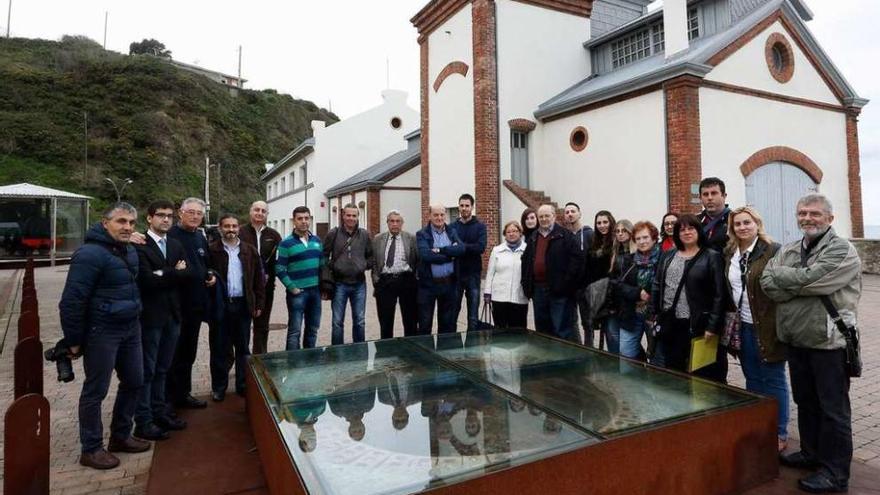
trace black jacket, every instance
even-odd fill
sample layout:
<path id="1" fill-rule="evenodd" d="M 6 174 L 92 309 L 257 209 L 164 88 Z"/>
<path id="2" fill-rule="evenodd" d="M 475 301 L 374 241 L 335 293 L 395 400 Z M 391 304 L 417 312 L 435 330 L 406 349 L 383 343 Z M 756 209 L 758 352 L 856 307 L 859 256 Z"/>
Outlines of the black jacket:
<path id="1" fill-rule="evenodd" d="M 275 288 L 276 274 L 277 251 L 282 240 L 281 235 L 275 230 L 267 226 L 260 231 L 260 239 L 259 252 L 263 267 L 263 271 L 266 278 L 266 285 L 265 289 L 266 293 L 273 293 Z M 257 248 L 257 236 L 256 231 L 252 225 L 249 223 L 241 227 L 239 234 L 241 241 Z"/>
<path id="2" fill-rule="evenodd" d="M 188 268 L 192 271 L 191 276 L 180 288 L 181 307 L 186 311 L 202 312 L 207 310 L 209 306 L 208 290 L 204 284 L 208 274 L 207 270 L 208 242 L 204 234 L 198 230 L 190 232 L 175 224 L 168 232 L 168 237 L 178 240 L 184 248 L 185 258 Z"/>
<path id="3" fill-rule="evenodd" d="M 548 238 L 549 244 L 545 254 L 546 281 L 551 294 L 555 296 L 572 296 L 580 284 L 582 273 L 584 268 L 583 255 L 576 237 L 567 229 L 555 223 Z M 526 297 L 532 298 L 534 294 L 534 266 L 536 251 L 537 236 L 542 234 L 537 230 L 530 235 L 522 257 L 521 282 Z"/>
<path id="4" fill-rule="evenodd" d="M 141 323 L 143 327 L 162 327 L 172 318 L 176 321 L 181 321 L 179 287 L 193 275 L 190 266 L 183 270 L 175 270 L 175 264 L 187 258 L 182 245 L 179 241 L 166 236 L 166 258 L 162 254 L 160 248 L 149 234 L 145 234 L 146 244 L 135 246 L 139 259 L 138 285 L 140 289 L 143 307 L 143 311 L 141 315 Z"/>
<path id="5" fill-rule="evenodd" d="M 705 209 L 697 216 L 704 225 L 703 229 L 706 235 L 707 246 L 717 252 L 723 254 L 729 239 L 728 232 L 728 219 L 731 210 L 726 205 L 720 216 L 714 224 L 710 223 L 713 222 L 708 218 Z"/>
<path id="6" fill-rule="evenodd" d="M 684 282 L 685 286 L 682 292 L 682 297 L 686 297 L 690 312 L 690 326 L 693 337 L 701 335 L 707 330 L 720 335 L 723 329 L 725 311 L 729 297 L 723 270 L 723 256 L 710 248 L 702 248 L 685 266 L 691 265 Z M 651 296 L 655 313 L 660 316 L 662 309 L 667 270 L 678 250 L 674 249 L 664 254 L 657 269 Z"/>
<path id="7" fill-rule="evenodd" d="M 116 242 L 99 222 L 86 233 L 85 242 L 73 255 L 68 274 L 59 305 L 60 321 L 65 340 L 69 346 L 77 346 L 85 342 L 87 334 L 93 331 L 100 332 L 108 328 L 127 328 L 137 323 L 141 307 L 141 301 L 136 279 L 138 271 L 138 255 L 131 245 Z"/>

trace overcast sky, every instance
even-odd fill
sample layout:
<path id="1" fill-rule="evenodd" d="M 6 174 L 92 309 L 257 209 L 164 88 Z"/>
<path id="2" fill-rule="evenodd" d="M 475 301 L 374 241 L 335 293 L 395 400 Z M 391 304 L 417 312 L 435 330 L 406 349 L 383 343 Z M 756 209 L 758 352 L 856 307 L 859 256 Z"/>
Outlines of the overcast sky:
<path id="1" fill-rule="evenodd" d="M 243 46 L 242 74 L 248 81 L 246 88 L 273 88 L 330 108 L 343 119 L 378 104 L 387 79 L 391 87 L 408 91 L 410 105 L 418 111 L 419 53 L 415 31 L 409 20 L 427 0 L 289 0 L 285 1 L 171 0 L 134 1 L 126 0 L 12 0 L 11 35 L 34 38 L 57 39 L 66 34 L 80 34 L 103 42 L 105 12 L 109 13 L 107 49 L 127 53 L 130 42 L 152 37 L 164 43 L 175 59 L 234 74 L 238 71 L 238 46 Z M 869 41 L 880 15 L 880 0 L 805 0 L 816 16 L 808 25 L 831 58 L 861 96 L 872 100 L 861 116 L 860 133 L 865 224 L 880 225 L 880 66 L 880 49 Z M 6 34 L 7 0 L 0 0 L 0 33 Z"/>

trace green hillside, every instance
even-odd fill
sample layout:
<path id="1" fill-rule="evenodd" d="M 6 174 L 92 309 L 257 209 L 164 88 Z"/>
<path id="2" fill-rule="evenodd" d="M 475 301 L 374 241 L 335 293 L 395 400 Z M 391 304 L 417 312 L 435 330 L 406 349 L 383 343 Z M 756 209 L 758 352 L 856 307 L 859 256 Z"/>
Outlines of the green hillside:
<path id="1" fill-rule="evenodd" d="M 105 177 L 134 180 L 124 193 L 124 198 L 141 208 L 155 198 L 178 200 L 190 195 L 203 196 L 205 155 L 222 164 L 220 190 L 222 210 L 243 214 L 251 200 L 264 197 L 264 188 L 258 183 L 265 163 L 274 162 L 311 134 L 309 122 L 316 118 L 332 124 L 339 118 L 311 102 L 270 91 L 241 90 L 234 96 L 228 88 L 201 76 L 178 68 L 161 59 L 144 55 L 129 56 L 103 50 L 99 44 L 83 37 L 64 37 L 60 42 L 14 38 L 0 40 L 0 184 L 28 182 L 94 196 L 93 214 L 117 197 Z M 212 172 L 212 202 L 217 212 L 217 183 Z M 88 134 L 85 130 L 85 112 L 88 116 Z"/>

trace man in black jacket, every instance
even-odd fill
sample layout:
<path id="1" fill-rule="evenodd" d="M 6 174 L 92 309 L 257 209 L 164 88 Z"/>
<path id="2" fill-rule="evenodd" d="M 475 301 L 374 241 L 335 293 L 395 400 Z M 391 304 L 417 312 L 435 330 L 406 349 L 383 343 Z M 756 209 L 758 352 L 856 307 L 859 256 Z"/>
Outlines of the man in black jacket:
<path id="1" fill-rule="evenodd" d="M 119 202 L 104 211 L 101 223 L 95 225 L 86 233 L 85 242 L 73 255 L 59 306 L 60 321 L 65 341 L 73 358 L 83 355 L 85 378 L 79 402 L 79 418 L 81 449 L 80 464 L 97 469 L 110 469 L 119 465 L 120 460 L 109 452 L 141 452 L 150 449 L 150 443 L 131 437 L 132 420 L 143 378 L 141 339 L 138 317 L 141 310 L 141 301 L 136 279 L 138 268 L 138 255 L 129 243 L 137 218 L 136 210 L 130 204 Z M 103 447 L 103 433 L 101 405 L 109 389 L 114 368 L 119 379 L 118 391 L 113 409 L 110 440 L 106 451 Z"/>
<path id="2" fill-rule="evenodd" d="M 730 210 L 726 202 L 726 190 L 724 182 L 716 177 L 709 177 L 701 180 L 699 186 L 700 198 L 703 209 L 698 216 L 702 224 L 708 247 L 721 254 L 723 253 L 728 241 L 728 218 Z"/>
<path id="3" fill-rule="evenodd" d="M 526 296 L 533 299 L 536 330 L 542 333 L 550 334 L 560 338 L 579 342 L 580 338 L 574 327 L 575 295 L 583 267 L 583 257 L 576 239 L 570 231 L 556 223 L 555 207 L 543 204 L 537 211 L 539 226 L 531 235 L 522 258 L 522 285 Z"/>
<path id="4" fill-rule="evenodd" d="M 249 244 L 257 250 L 261 259 L 265 281 L 265 302 L 260 316 L 253 320 L 252 354 L 262 354 L 267 352 L 267 346 L 269 327 L 269 322 L 273 305 L 276 276 L 275 268 L 277 259 L 277 251 L 282 239 L 278 231 L 266 225 L 268 206 L 265 201 L 255 201 L 251 206 L 249 212 L 249 222 L 240 228 L 239 237 L 243 243 Z"/>
<path id="5" fill-rule="evenodd" d="M 174 206 L 169 200 L 159 200 L 148 205 L 147 220 L 149 227 L 145 235 L 145 244 L 136 245 L 139 261 L 138 281 L 144 309 L 141 315 L 141 333 L 143 346 L 144 386 L 141 391 L 135 415 L 135 436 L 149 440 L 162 440 L 168 438 L 167 430 L 180 430 L 186 426 L 186 422 L 174 416 L 165 396 L 165 383 L 178 340 L 181 316 L 178 286 L 192 274 L 186 265 L 184 249 L 180 242 L 167 236 L 172 224 Z"/>

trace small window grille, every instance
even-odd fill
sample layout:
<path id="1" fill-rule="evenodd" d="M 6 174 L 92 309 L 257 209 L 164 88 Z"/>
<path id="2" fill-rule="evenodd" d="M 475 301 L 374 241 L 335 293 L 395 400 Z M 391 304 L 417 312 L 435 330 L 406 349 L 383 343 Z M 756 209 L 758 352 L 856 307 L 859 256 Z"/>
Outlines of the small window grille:
<path id="1" fill-rule="evenodd" d="M 688 39 L 692 40 L 700 36 L 700 29 L 698 12 L 698 8 L 693 8 L 688 11 Z"/>

